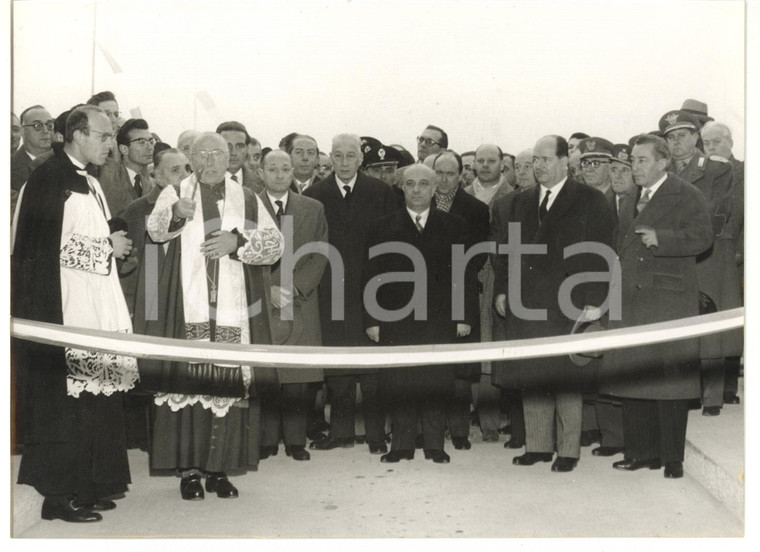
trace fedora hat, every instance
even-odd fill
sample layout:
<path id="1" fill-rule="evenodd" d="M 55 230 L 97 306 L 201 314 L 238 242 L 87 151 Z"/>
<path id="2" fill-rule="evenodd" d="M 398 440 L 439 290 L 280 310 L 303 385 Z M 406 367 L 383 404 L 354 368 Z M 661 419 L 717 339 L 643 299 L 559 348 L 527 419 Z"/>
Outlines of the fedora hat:
<path id="1" fill-rule="evenodd" d="M 588 333 L 602 331 L 605 329 L 599 321 L 586 321 L 582 322 L 579 320 L 576 321 L 572 330 L 571 335 Z M 574 353 L 569 355 L 571 362 L 575 365 L 580 367 L 586 365 L 593 360 L 601 358 L 603 356 L 601 352 L 591 351 L 590 352 Z"/>
<path id="2" fill-rule="evenodd" d="M 294 302 L 292 311 L 293 313 L 292 320 L 288 320 L 284 319 L 282 309 L 272 308 L 270 313 L 272 340 L 272 344 L 277 345 L 293 345 L 298 343 L 304 331 L 303 324 L 303 319 L 300 306 Z"/>

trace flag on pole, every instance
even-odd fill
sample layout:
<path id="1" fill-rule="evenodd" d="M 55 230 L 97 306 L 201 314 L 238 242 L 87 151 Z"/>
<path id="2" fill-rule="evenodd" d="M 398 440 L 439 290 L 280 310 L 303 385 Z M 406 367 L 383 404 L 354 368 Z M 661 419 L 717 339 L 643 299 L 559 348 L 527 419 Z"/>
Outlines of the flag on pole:
<path id="1" fill-rule="evenodd" d="M 114 73 L 117 74 L 123 72 L 120 66 L 116 60 L 104 46 L 99 42 L 95 42 L 103 55 Z"/>
<path id="2" fill-rule="evenodd" d="M 215 103 L 209 93 L 204 90 L 200 90 L 202 91 L 197 91 L 195 95 L 197 100 L 206 111 L 211 111 L 216 107 Z"/>

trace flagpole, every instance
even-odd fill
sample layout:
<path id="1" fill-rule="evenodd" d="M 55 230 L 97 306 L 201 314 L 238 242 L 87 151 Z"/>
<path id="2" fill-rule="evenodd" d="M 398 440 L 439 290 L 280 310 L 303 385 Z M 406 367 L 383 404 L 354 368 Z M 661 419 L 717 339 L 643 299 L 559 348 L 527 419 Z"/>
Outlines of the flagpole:
<path id="1" fill-rule="evenodd" d="M 92 51 L 91 60 L 92 64 L 91 71 L 91 92 L 90 96 L 93 96 L 95 93 L 95 67 L 96 45 L 96 34 L 97 12 L 97 0 L 94 0 L 93 20 L 92 43 Z"/>

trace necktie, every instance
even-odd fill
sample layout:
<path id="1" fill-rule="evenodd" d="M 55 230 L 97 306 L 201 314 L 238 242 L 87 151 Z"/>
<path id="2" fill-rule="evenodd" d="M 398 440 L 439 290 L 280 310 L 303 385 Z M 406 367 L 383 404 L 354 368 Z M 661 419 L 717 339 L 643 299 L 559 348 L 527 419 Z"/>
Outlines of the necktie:
<path id="1" fill-rule="evenodd" d="M 683 171 L 683 170 L 687 164 L 683 161 L 676 160 L 675 163 L 676 173 L 678 174 Z"/>
<path id="2" fill-rule="evenodd" d="M 237 175 L 233 174 L 232 176 L 231 174 L 231 179 L 235 182 L 239 182 L 238 179 Z"/>
<path id="3" fill-rule="evenodd" d="M 539 222 L 542 222 L 546 215 L 548 211 L 548 203 L 551 192 L 552 191 L 548 190 L 547 191 L 541 203 L 539 210 Z"/>
<path id="4" fill-rule="evenodd" d="M 347 185 L 346 185 L 342 187 L 345 191 L 344 199 L 348 200 L 352 192 L 351 187 Z"/>
<path id="5" fill-rule="evenodd" d="M 139 173 L 135 175 L 134 184 L 134 188 L 136 193 L 138 197 L 142 196 L 141 176 Z"/>
<path id="6" fill-rule="evenodd" d="M 418 214 L 415 218 L 415 224 L 418 231 L 418 232 L 422 233 L 424 228 L 420 222 L 422 217 Z"/>
<path id="7" fill-rule="evenodd" d="M 637 214 L 641 213 L 641 212 L 648 203 L 650 199 L 651 189 L 645 189 L 636 206 L 636 210 Z"/>
<path id="8" fill-rule="evenodd" d="M 284 214 L 283 203 L 281 200 L 276 200 L 275 203 L 277 206 L 277 210 L 276 214 L 278 221 L 279 222 Z"/>

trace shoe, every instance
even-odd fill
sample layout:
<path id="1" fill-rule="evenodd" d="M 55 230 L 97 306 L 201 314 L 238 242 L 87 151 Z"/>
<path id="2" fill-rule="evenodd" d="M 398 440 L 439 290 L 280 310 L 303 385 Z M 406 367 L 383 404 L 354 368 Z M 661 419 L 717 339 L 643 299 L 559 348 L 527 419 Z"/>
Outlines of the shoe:
<path id="1" fill-rule="evenodd" d="M 499 429 L 498 432 L 505 435 L 507 434 L 511 434 L 511 424 L 507 424 Z"/>
<path id="2" fill-rule="evenodd" d="M 75 499 L 74 504 L 75 507 L 81 507 L 94 512 L 110 511 L 117 507 L 116 503 L 112 501 L 101 499 L 93 503 L 85 504 L 80 504 Z"/>
<path id="3" fill-rule="evenodd" d="M 552 461 L 553 453 L 545 453 L 527 452 L 520 456 L 513 458 L 513 464 L 518 465 L 527 466 L 532 465 L 538 462 L 548 462 Z"/>
<path id="4" fill-rule="evenodd" d="M 511 438 L 510 440 L 504 443 L 504 448 L 514 449 L 518 449 L 523 447 L 525 446 L 525 442 L 514 438 Z"/>
<path id="5" fill-rule="evenodd" d="M 354 447 L 354 437 L 342 438 L 336 438 L 328 437 L 322 440 L 310 443 L 309 448 L 316 450 L 330 450 L 341 447 L 346 448 Z"/>
<path id="6" fill-rule="evenodd" d="M 577 458 L 564 457 L 558 456 L 555 460 L 551 467 L 551 471 L 556 472 L 570 472 L 577 466 L 578 460 Z"/>
<path id="7" fill-rule="evenodd" d="M 665 478 L 683 478 L 683 467 L 682 462 L 677 461 L 675 462 L 669 462 L 665 464 L 664 475 Z"/>
<path id="8" fill-rule="evenodd" d="M 737 405 L 741 403 L 740 399 L 736 394 L 732 393 L 727 393 L 729 394 L 724 394 L 724 403 L 726 404 Z"/>
<path id="9" fill-rule="evenodd" d="M 50 520 L 59 519 L 68 522 L 96 522 L 102 520 L 102 516 L 98 513 L 90 510 L 82 506 L 76 506 L 75 500 L 69 499 L 64 500 L 45 498 L 42 505 L 41 516 L 43 520 Z"/>
<path id="10" fill-rule="evenodd" d="M 382 463 L 396 463 L 403 459 L 408 460 L 412 460 L 414 457 L 414 450 L 392 450 L 380 458 Z"/>
<path id="11" fill-rule="evenodd" d="M 612 468 L 625 471 L 635 471 L 639 469 L 646 468 L 654 470 L 661 468 L 661 462 L 657 459 L 626 459 L 612 463 Z"/>
<path id="12" fill-rule="evenodd" d="M 422 435 L 417 435 L 415 439 L 415 449 L 423 449 L 424 445 L 424 441 Z"/>
<path id="13" fill-rule="evenodd" d="M 263 460 L 268 458 L 272 456 L 276 456 L 278 453 L 278 446 L 276 445 L 274 446 L 261 446 L 259 450 L 260 455 L 258 460 Z"/>
<path id="14" fill-rule="evenodd" d="M 290 446 L 286 445 L 285 448 L 286 455 L 298 461 L 306 461 L 310 460 L 310 456 L 309 452 L 305 450 L 305 446 L 297 445 Z"/>
<path id="15" fill-rule="evenodd" d="M 617 447 L 601 446 L 592 450 L 591 452 L 593 456 L 607 457 L 615 455 L 624 452 L 624 447 Z"/>
<path id="16" fill-rule="evenodd" d="M 379 442 L 368 442 L 369 450 L 371 454 L 385 454 L 388 450 L 386 444 L 383 440 Z"/>
<path id="17" fill-rule="evenodd" d="M 320 431 L 316 430 L 308 430 L 307 432 L 307 436 L 309 440 L 314 441 L 321 441 L 327 438 L 325 434 Z"/>
<path id="18" fill-rule="evenodd" d="M 703 407 L 702 411 L 702 415 L 705 416 L 719 416 L 721 412 L 721 407 L 717 406 L 712 406 L 710 407 Z"/>
<path id="19" fill-rule="evenodd" d="M 200 480 L 200 475 L 194 474 L 187 477 L 183 477 L 180 483 L 180 490 L 182 499 L 187 500 L 203 500 L 205 497 L 203 487 Z"/>
<path id="20" fill-rule="evenodd" d="M 471 443 L 467 437 L 452 437 L 452 443 L 456 450 L 471 450 Z"/>
<path id="21" fill-rule="evenodd" d="M 484 442 L 497 442 L 499 439 L 499 434 L 497 430 L 486 430 L 483 432 L 483 436 L 482 438 Z"/>
<path id="22" fill-rule="evenodd" d="M 581 437 L 580 443 L 582 447 L 587 447 L 592 445 L 595 443 L 601 443 L 602 437 L 600 430 L 588 430 L 582 432 Z"/>
<path id="23" fill-rule="evenodd" d="M 219 498 L 238 498 L 238 491 L 223 472 L 218 474 L 211 474 L 207 475 L 205 486 L 205 490 L 210 493 L 216 493 Z"/>
<path id="24" fill-rule="evenodd" d="M 424 449 L 424 455 L 425 459 L 431 460 L 435 463 L 450 463 L 450 456 L 442 450 L 438 449 Z"/>

